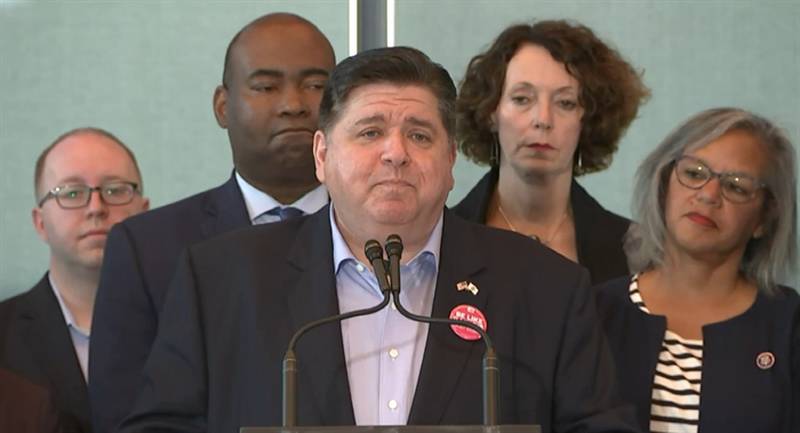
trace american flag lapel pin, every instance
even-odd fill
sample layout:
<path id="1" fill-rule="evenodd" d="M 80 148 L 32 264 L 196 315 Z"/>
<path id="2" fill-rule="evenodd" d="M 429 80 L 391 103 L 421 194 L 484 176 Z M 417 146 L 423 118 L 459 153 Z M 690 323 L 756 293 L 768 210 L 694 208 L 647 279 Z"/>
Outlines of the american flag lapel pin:
<path id="1" fill-rule="evenodd" d="M 467 291 L 473 294 L 473 295 L 477 295 L 479 291 L 478 287 L 474 284 L 472 282 L 466 281 L 460 281 L 462 282 L 458 282 L 456 286 L 458 291 Z"/>

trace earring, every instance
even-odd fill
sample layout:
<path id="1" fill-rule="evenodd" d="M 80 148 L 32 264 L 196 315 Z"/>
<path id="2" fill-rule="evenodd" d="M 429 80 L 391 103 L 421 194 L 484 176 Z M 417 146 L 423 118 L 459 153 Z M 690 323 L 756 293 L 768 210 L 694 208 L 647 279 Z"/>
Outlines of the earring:
<path id="1" fill-rule="evenodd" d="M 493 140 L 490 151 L 490 161 L 491 165 L 495 166 L 499 166 L 499 142 L 497 134 L 493 132 L 492 136 Z"/>
<path id="2" fill-rule="evenodd" d="M 579 148 L 576 149 L 577 157 L 577 167 L 579 172 L 582 171 L 582 156 Z"/>

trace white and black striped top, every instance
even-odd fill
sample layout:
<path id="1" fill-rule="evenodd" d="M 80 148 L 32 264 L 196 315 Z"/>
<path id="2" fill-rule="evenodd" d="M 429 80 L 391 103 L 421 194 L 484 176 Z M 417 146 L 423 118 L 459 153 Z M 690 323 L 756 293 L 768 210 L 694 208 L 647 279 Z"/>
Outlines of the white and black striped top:
<path id="1" fill-rule="evenodd" d="M 696 433 L 698 428 L 700 401 L 703 347 L 703 340 L 691 340 L 682 338 L 671 330 L 666 330 L 656 369 L 652 391 L 650 430 L 654 433 L 668 432 L 673 433 L 683 432 Z M 644 303 L 639 291 L 637 276 L 634 276 L 629 287 L 630 300 L 643 311 L 650 314 Z"/>

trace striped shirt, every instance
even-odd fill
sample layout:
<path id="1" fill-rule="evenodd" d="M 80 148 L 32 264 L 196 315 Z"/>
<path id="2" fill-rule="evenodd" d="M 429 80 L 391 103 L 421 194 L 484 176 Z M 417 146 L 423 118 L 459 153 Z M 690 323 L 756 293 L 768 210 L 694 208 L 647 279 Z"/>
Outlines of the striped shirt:
<path id="1" fill-rule="evenodd" d="M 685 339 L 670 330 L 666 330 L 655 373 L 651 397 L 650 431 L 654 433 L 683 433 L 696 433 L 698 428 L 702 369 L 703 341 Z M 638 288 L 638 279 L 635 275 L 629 287 L 630 300 L 646 313 L 651 314 L 645 305 Z"/>

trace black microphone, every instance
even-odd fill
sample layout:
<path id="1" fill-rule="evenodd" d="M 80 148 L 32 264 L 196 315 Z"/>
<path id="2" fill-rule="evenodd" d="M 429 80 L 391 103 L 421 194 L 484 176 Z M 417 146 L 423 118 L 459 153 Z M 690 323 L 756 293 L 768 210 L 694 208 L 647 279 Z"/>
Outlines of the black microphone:
<path id="1" fill-rule="evenodd" d="M 296 386 L 297 360 L 294 350 L 297 342 L 303 335 L 312 329 L 329 323 L 338 322 L 355 317 L 368 315 L 380 311 L 390 303 L 390 287 L 387 281 L 385 265 L 383 259 L 383 248 L 377 240 L 368 240 L 365 245 L 365 254 L 373 267 L 379 286 L 384 297 L 380 303 L 372 307 L 351 311 L 347 313 L 326 317 L 309 323 L 300 328 L 291 338 L 284 357 L 282 367 L 282 421 L 284 427 L 296 427 Z"/>
<path id="2" fill-rule="evenodd" d="M 376 240 L 372 239 L 365 242 L 365 254 L 371 265 L 382 292 L 387 296 L 391 288 L 388 282 L 386 274 L 386 265 L 383 258 L 384 250 L 380 243 Z"/>
<path id="3" fill-rule="evenodd" d="M 499 384 L 499 367 L 498 360 L 489 336 L 480 326 L 465 320 L 456 320 L 448 318 L 436 318 L 417 315 L 410 312 L 403 307 L 400 301 L 400 291 L 401 287 L 400 274 L 400 261 L 403 249 L 403 244 L 399 235 L 393 234 L 387 237 L 385 248 L 389 261 L 390 288 L 394 304 L 399 312 L 410 320 L 427 323 L 435 323 L 464 326 L 477 332 L 484 341 L 486 348 L 483 359 L 483 367 L 482 371 L 483 383 L 483 425 L 497 425 Z"/>
<path id="4" fill-rule="evenodd" d="M 403 249 L 403 244 L 399 235 L 395 234 L 391 234 L 386 238 L 385 249 L 388 257 L 389 267 L 390 281 L 389 283 L 391 292 L 399 295 L 400 287 L 400 261 Z"/>

